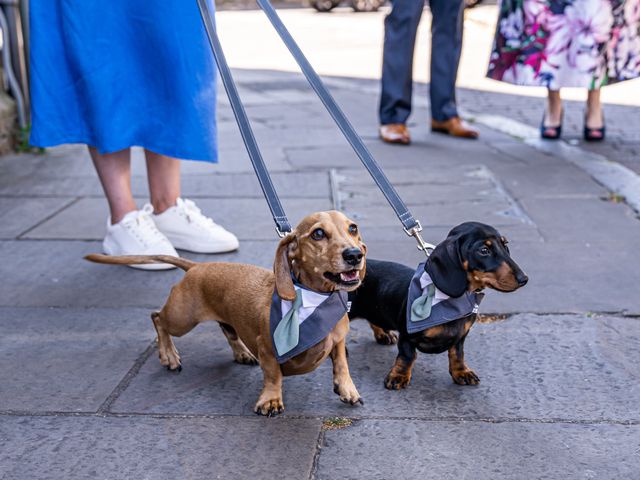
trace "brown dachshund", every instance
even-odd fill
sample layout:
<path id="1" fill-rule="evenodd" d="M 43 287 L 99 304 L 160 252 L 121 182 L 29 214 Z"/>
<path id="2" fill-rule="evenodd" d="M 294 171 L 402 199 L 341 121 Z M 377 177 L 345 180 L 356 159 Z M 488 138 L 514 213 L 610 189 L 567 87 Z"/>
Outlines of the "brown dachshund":
<path id="1" fill-rule="evenodd" d="M 283 363 L 278 363 L 270 330 L 270 311 L 274 290 L 282 300 L 292 301 L 297 297 L 293 280 L 304 288 L 317 292 L 351 291 L 359 286 L 365 274 L 365 259 L 366 247 L 361 238 L 356 224 L 338 211 L 314 213 L 303 219 L 293 231 L 279 242 L 272 271 L 251 265 L 231 263 L 198 263 L 172 256 L 111 256 L 92 254 L 84 258 L 98 263 L 121 264 L 170 263 L 186 271 L 184 278 L 173 287 L 164 307 L 151 315 L 157 334 L 160 363 L 172 370 L 181 370 L 180 357 L 171 336 L 179 337 L 189 332 L 200 322 L 214 320 L 218 322 L 232 349 L 235 361 L 245 364 L 259 363 L 264 375 L 264 385 L 254 409 L 255 413 L 270 416 L 283 412 L 282 385 L 283 376 L 307 373 L 317 368 L 329 355 L 332 359 L 334 391 L 342 401 L 353 405 L 362 401 L 349 373 L 345 342 L 350 325 L 346 312 L 324 339 Z"/>
<path id="2" fill-rule="evenodd" d="M 394 365 L 384 381 L 387 389 L 401 389 L 409 385 L 417 351 L 433 354 L 448 351 L 450 375 L 455 383 L 461 385 L 477 385 L 481 379 L 466 365 L 464 357 L 464 342 L 476 319 L 476 310 L 470 302 L 465 303 L 469 310 L 448 308 L 442 319 L 447 319 L 427 328 L 418 328 L 410 332 L 407 307 L 411 284 L 417 274 L 423 273 L 398 263 L 368 259 L 366 276 L 361 287 L 348 295 L 352 303 L 349 315 L 350 319 L 361 318 L 368 320 L 378 343 L 385 344 L 398 343 L 398 354 Z M 511 257 L 506 238 L 491 226 L 476 222 L 466 222 L 452 229 L 445 240 L 436 246 L 423 268 L 430 277 L 437 290 L 463 306 L 467 297 L 479 302 L 475 296 L 486 287 L 503 292 L 512 292 L 526 284 L 529 279 Z M 395 335 L 394 330 L 399 332 L 399 338 Z"/>

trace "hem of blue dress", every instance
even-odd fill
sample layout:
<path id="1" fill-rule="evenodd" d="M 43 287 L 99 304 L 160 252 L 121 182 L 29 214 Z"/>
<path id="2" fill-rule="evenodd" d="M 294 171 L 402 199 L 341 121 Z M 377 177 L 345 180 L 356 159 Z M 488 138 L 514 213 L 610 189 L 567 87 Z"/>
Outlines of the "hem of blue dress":
<path id="1" fill-rule="evenodd" d="M 156 145 L 150 142 L 140 142 L 132 141 L 124 142 L 122 146 L 105 148 L 98 146 L 96 142 L 81 136 L 70 136 L 47 141 L 42 141 L 31 138 L 30 145 L 34 147 L 45 148 L 53 147 L 68 144 L 83 144 L 97 148 L 99 154 L 105 154 L 114 153 L 132 147 L 138 147 L 146 149 L 158 154 L 167 156 L 181 160 L 196 161 L 211 163 L 218 163 L 217 153 L 213 158 L 203 156 L 197 153 L 179 152 L 163 146 Z"/>

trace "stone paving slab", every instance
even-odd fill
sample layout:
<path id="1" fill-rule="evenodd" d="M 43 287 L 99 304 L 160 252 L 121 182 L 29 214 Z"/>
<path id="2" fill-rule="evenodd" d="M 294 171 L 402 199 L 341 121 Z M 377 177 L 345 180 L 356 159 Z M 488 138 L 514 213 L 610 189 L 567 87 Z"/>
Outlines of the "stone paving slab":
<path id="1" fill-rule="evenodd" d="M 332 391 L 331 365 L 328 361 L 310 375 L 286 378 L 284 384 L 284 399 L 287 416 L 328 416 L 442 419 L 519 419 L 581 421 L 640 421 L 636 406 L 640 398 L 640 385 L 635 360 L 640 353 L 640 326 L 636 320 L 627 318 L 521 314 L 503 322 L 475 325 L 466 343 L 466 360 L 483 381 L 478 387 L 454 385 L 449 375 L 446 354 L 434 355 L 419 354 L 411 386 L 403 391 L 388 391 L 383 386 L 383 379 L 391 367 L 396 355 L 395 347 L 377 345 L 365 321 L 354 321 L 348 342 L 350 370 L 355 383 L 365 401 L 362 407 L 343 405 Z M 233 364 L 231 351 L 217 325 L 208 322 L 175 342 L 184 362 L 182 373 L 169 372 L 160 365 L 155 354 L 150 357 L 128 387 L 112 406 L 114 412 L 253 415 L 252 409 L 262 385 L 262 375 L 259 367 Z"/>
<path id="2" fill-rule="evenodd" d="M 425 134 L 425 140 L 415 140 L 410 147 L 385 144 L 381 142 L 374 136 L 365 138 L 365 144 L 379 164 L 384 168 L 390 170 L 397 168 L 412 168 L 417 171 L 422 170 L 426 173 L 457 164 L 468 164 L 470 159 L 483 158 L 493 155 L 491 150 L 485 142 L 466 142 L 436 134 Z M 313 169 L 329 167 L 342 167 L 352 169 L 359 168 L 362 163 L 345 140 L 322 148 L 314 146 L 310 147 L 286 147 L 285 151 L 290 162 L 296 169 Z M 368 174 L 363 170 L 364 176 Z"/>
<path id="3" fill-rule="evenodd" d="M 0 185 L 6 185 L 33 175 L 47 174 L 51 176 L 60 178 L 95 175 L 95 171 L 86 147 L 78 145 L 66 145 L 47 149 L 46 153 L 40 154 L 35 153 L 7 155 L 2 157 L 0 164 Z"/>
<path id="4" fill-rule="evenodd" d="M 276 237 L 274 224 L 266 202 L 261 198 L 203 198 L 198 200 L 198 205 L 204 213 L 218 220 L 223 226 L 236 234 L 241 241 L 270 240 Z M 51 218 L 29 232 L 23 237 L 29 239 L 61 239 L 102 240 L 106 232 L 106 222 L 109 214 L 106 200 L 101 198 L 83 198 Z M 331 209 L 332 203 L 327 198 L 282 198 L 282 204 L 293 226 L 306 215 L 315 211 Z M 140 206 L 147 200 L 140 198 L 136 200 Z"/>
<path id="5" fill-rule="evenodd" d="M 164 303 L 172 285 L 182 278 L 183 273 L 178 269 L 168 271 L 148 272 L 125 267 L 94 264 L 86 261 L 82 258 L 89 253 L 101 252 L 101 242 L 53 241 L 2 241 L 0 245 L 0 256 L 5 270 L 12 273 L 4 278 L 0 294 L 0 306 L 71 307 L 115 306 L 157 308 Z M 226 261 L 248 263 L 271 268 L 277 244 L 277 238 L 274 231 L 273 240 L 260 242 L 244 241 L 239 251 L 227 254 L 213 255 L 183 254 L 197 261 Z"/>
<path id="6" fill-rule="evenodd" d="M 98 177 L 94 174 L 89 176 L 57 179 L 53 182 L 51 177 L 44 175 L 32 175 L 0 186 L 0 195 L 12 197 L 48 196 L 46 197 L 91 196 L 105 198 Z M 254 173 L 213 173 L 209 171 L 205 173 L 183 175 L 181 183 L 181 195 L 188 198 L 209 197 L 228 197 L 263 198 L 261 189 Z M 276 173 L 271 175 L 276 190 L 281 198 L 328 198 L 330 194 L 328 174 L 324 172 L 292 173 Z M 135 197 L 148 198 L 149 190 L 146 176 L 136 175 L 132 177 L 132 191 Z M 299 188 L 302 184 L 306 188 Z"/>
<path id="7" fill-rule="evenodd" d="M 270 103 L 262 105 L 253 105 L 247 108 L 252 124 L 259 123 L 263 123 L 274 129 L 283 128 L 289 128 L 299 125 L 303 125 L 307 128 L 331 128 L 333 125 L 332 120 L 322 106 L 305 104 L 299 104 L 294 108 L 284 109 Z M 219 110 L 219 117 L 227 113 L 226 126 L 231 130 L 238 130 L 230 108 Z M 220 120 L 218 125 L 224 125 Z"/>
<path id="8" fill-rule="evenodd" d="M 607 480 L 635 477 L 640 468 L 640 426 L 518 423 L 449 422 L 433 422 L 382 420 L 364 420 L 344 429 L 325 432 L 324 441 L 318 461 L 317 479 L 367 479 L 412 478 L 433 479 L 454 478 L 480 480 L 519 479 L 532 478 L 554 480 L 573 478 Z"/>
<path id="9" fill-rule="evenodd" d="M 211 175 L 207 176 L 201 175 L 187 175 L 182 178 L 182 195 L 190 198 L 207 197 L 230 197 L 255 198 L 261 200 L 264 204 L 264 197 L 255 173 Z M 287 173 L 275 173 L 271 175 L 274 186 L 280 198 L 321 198 L 326 199 L 331 197 L 329 176 L 327 172 L 308 172 L 302 173 L 291 172 Z"/>
<path id="10" fill-rule="evenodd" d="M 112 392 L 155 336 L 146 310 L 129 308 L 97 309 L 67 308 L 12 308 L 2 307 L 0 311 L 0 349 L 3 359 L 0 375 L 0 410 L 39 412 L 55 411 L 78 412 L 95 412 Z"/>
<path id="11" fill-rule="evenodd" d="M 25 177 L 18 178 L 13 182 L 0 185 L 0 194 L 8 198 L 42 197 L 51 198 L 65 198 L 87 196 L 104 196 L 99 180 L 95 174 L 91 175 L 63 178 L 53 178 L 45 174 L 35 174 Z M 138 177 L 134 177 L 131 182 L 135 185 Z M 145 188 L 145 195 L 147 191 Z"/>
<path id="12" fill-rule="evenodd" d="M 105 479 L 109 478 L 130 479 L 172 478 L 179 479 L 254 479 L 280 476 L 293 479 L 309 478 L 321 423 L 317 420 L 297 420 L 230 418 L 60 417 L 5 417 L 0 424 L 0 478 L 7 480 L 19 480 L 41 478 Z"/>
<path id="13" fill-rule="evenodd" d="M 76 181 L 75 188 L 83 189 L 83 182 L 97 178 L 94 167 L 86 147 L 82 145 L 64 145 L 46 149 L 46 154 L 15 154 L 1 157 L 0 166 L 0 194 L 4 194 L 4 189 L 28 180 L 31 176 L 57 182 L 82 177 Z M 183 176 L 218 173 L 249 173 L 254 171 L 241 140 L 222 141 L 219 150 L 219 164 L 200 161 L 181 161 L 181 172 Z M 292 167 L 288 162 L 281 145 L 261 148 L 264 160 L 270 172 L 290 171 Z M 143 150 L 135 146 L 132 150 L 132 175 L 146 175 L 146 169 Z M 62 184 L 61 191 L 66 191 Z"/>
<path id="14" fill-rule="evenodd" d="M 73 199 L 63 198 L 10 198 L 4 197 L 0 199 L 0 239 L 10 239 L 18 236 L 34 226 L 42 222 L 70 203 Z"/>
<path id="15" fill-rule="evenodd" d="M 482 202 L 453 200 L 447 203 L 445 208 L 440 208 L 440 205 L 417 204 L 410 206 L 411 213 L 417 218 L 436 226 L 454 226 L 467 221 L 477 221 L 491 225 L 498 229 L 507 226 L 523 226 L 523 221 L 519 212 L 513 209 L 505 199 L 488 199 Z M 367 199 L 354 199 L 343 200 L 342 205 L 344 212 L 348 215 L 358 220 L 365 235 L 369 227 L 403 227 L 400 222 L 388 205 L 382 203 L 383 200 L 378 204 Z"/>
<path id="16" fill-rule="evenodd" d="M 221 143 L 218 152 L 219 163 L 212 163 L 200 161 L 184 161 L 181 165 L 181 171 L 182 175 L 197 175 L 205 173 L 248 173 L 254 171 L 246 150 L 240 140 L 227 143 Z M 278 145 L 266 147 L 261 146 L 261 152 L 265 163 L 270 173 L 292 171 L 293 169 L 286 157 L 284 150 Z M 137 167 L 133 165 L 132 172 L 135 174 L 143 174 L 144 170 L 143 163 L 139 163 Z"/>
<path id="17" fill-rule="evenodd" d="M 307 127 L 305 123 L 292 124 L 288 127 L 278 128 L 274 128 L 267 126 L 258 126 L 258 122 L 253 121 L 252 126 L 256 140 L 261 149 L 279 148 L 283 145 L 300 148 L 309 147 L 329 146 L 341 141 L 347 142 L 342 139 L 342 134 L 329 120 L 324 127 Z M 238 130 L 231 128 L 219 141 L 221 155 L 228 148 L 237 148 L 243 144 L 242 138 Z M 270 108 L 279 110 L 283 107 L 275 105 Z M 252 111 L 248 110 L 249 118 Z"/>
<path id="18" fill-rule="evenodd" d="M 545 238 L 553 241 L 573 243 L 583 248 L 589 245 L 608 245 L 614 248 L 621 243 L 633 244 L 635 239 L 640 238 L 640 225 L 633 210 L 623 203 L 612 201 L 605 201 L 599 198 L 525 198 L 521 200 L 523 207 L 540 230 Z M 549 215 L 549 211 L 553 211 L 555 215 Z"/>
<path id="19" fill-rule="evenodd" d="M 481 168 L 474 167 L 470 174 L 465 165 L 465 175 L 456 182 L 451 181 L 451 176 L 446 180 L 443 175 L 430 175 L 423 172 L 407 169 L 402 169 L 402 175 L 389 175 L 390 180 L 404 201 L 408 206 L 419 205 L 447 205 L 451 200 L 460 201 L 469 201 L 477 203 L 494 200 L 503 200 L 502 195 L 495 189 L 495 185 L 488 178 L 480 178 L 472 173 L 481 172 Z M 337 174 L 340 189 L 346 198 L 353 197 L 359 200 L 366 200 L 375 204 L 388 205 L 382 193 L 372 188 L 373 180 L 367 175 L 360 171 L 349 170 L 349 171 L 340 170 Z"/>

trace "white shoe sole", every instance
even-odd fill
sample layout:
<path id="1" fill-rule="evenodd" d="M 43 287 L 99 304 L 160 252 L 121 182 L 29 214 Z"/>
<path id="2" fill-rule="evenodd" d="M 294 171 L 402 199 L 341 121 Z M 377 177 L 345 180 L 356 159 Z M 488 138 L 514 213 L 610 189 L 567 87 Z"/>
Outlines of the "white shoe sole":
<path id="1" fill-rule="evenodd" d="M 163 263 L 156 264 L 137 264 L 125 265 L 128 267 L 141 270 L 155 271 L 175 269 L 178 268 L 174 265 Z M 112 256 L 116 256 L 125 255 L 127 254 L 113 254 L 111 250 L 108 246 L 103 244 L 103 252 L 107 255 Z"/>
<path id="2" fill-rule="evenodd" d="M 169 270 L 177 268 L 176 266 L 169 264 L 162 263 L 158 264 L 137 264 L 127 265 L 128 267 L 141 270 L 154 271 Z"/>
<path id="3" fill-rule="evenodd" d="M 176 237 L 168 237 L 175 249 L 196 253 L 209 254 L 226 253 L 238 250 L 239 246 L 239 242 L 235 241 L 221 242 L 210 242 L 196 243 L 191 240 L 186 240 Z"/>

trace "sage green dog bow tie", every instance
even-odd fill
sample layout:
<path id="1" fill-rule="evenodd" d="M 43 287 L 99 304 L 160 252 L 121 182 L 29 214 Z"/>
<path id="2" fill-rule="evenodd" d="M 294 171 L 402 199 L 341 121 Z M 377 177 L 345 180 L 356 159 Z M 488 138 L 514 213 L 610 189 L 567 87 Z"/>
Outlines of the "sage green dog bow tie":
<path id="1" fill-rule="evenodd" d="M 426 293 L 414 300 L 411 307 L 411 322 L 417 322 L 422 321 L 430 316 L 433 302 L 435 295 L 435 285 L 432 283 L 426 287 Z"/>
<path id="2" fill-rule="evenodd" d="M 297 346 L 299 341 L 299 335 L 300 323 L 298 317 L 298 312 L 303 303 L 301 290 L 296 289 L 296 296 L 289 311 L 282 318 L 275 330 L 273 335 L 273 339 L 278 355 L 282 356 Z"/>

